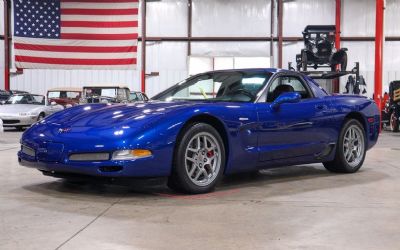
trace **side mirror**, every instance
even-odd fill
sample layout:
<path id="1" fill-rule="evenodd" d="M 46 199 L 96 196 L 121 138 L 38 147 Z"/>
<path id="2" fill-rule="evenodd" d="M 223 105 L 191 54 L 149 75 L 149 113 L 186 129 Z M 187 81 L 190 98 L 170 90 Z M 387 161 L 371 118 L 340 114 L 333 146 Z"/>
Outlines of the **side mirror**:
<path id="1" fill-rule="evenodd" d="M 286 103 L 296 103 L 300 101 L 301 99 L 301 95 L 297 92 L 285 92 L 287 93 L 283 93 L 277 97 L 271 105 L 271 107 L 274 111 L 275 110 L 279 109 L 280 105 Z"/>

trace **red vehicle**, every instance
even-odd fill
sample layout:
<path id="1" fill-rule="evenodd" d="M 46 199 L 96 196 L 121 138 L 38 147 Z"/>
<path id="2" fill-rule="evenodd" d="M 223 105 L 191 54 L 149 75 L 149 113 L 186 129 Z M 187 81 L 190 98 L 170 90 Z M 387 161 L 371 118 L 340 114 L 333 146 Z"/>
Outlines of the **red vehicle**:
<path id="1" fill-rule="evenodd" d="M 79 88 L 68 87 L 64 88 L 56 88 L 48 90 L 47 94 L 47 98 L 48 98 L 50 102 L 56 102 L 56 103 L 65 107 L 71 107 L 79 104 L 79 101 L 82 95 L 82 88 Z"/>

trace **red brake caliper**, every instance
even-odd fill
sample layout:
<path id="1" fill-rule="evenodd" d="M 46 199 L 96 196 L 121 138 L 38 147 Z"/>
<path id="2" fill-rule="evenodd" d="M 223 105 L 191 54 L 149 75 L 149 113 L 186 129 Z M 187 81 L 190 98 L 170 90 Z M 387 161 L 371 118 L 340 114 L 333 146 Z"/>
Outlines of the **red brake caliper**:
<path id="1" fill-rule="evenodd" d="M 210 158 L 213 156 L 214 156 L 214 151 L 212 150 L 207 152 L 207 157 Z"/>

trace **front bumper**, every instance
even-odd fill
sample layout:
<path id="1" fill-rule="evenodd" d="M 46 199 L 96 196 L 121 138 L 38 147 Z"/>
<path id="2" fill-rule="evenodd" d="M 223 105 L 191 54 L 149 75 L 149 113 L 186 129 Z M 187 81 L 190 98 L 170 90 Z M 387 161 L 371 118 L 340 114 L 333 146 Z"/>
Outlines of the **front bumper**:
<path id="1" fill-rule="evenodd" d="M 162 177 L 170 175 L 170 168 L 163 164 L 159 164 L 163 161 L 158 160 L 154 155 L 150 157 L 132 160 L 116 161 L 112 160 L 102 161 L 69 161 L 67 155 L 63 155 L 59 160 L 55 161 L 43 160 L 43 158 L 38 156 L 39 153 L 35 152 L 35 156 L 28 155 L 21 150 L 18 153 L 18 158 L 19 164 L 26 167 L 35 168 L 43 172 L 49 173 L 52 175 L 75 174 L 88 176 L 107 177 L 117 178 L 118 177 Z"/>
<path id="2" fill-rule="evenodd" d="M 37 116 L 0 116 L 0 119 L 3 120 L 3 126 L 5 127 L 24 126 L 29 126 L 36 122 L 37 120 Z"/>

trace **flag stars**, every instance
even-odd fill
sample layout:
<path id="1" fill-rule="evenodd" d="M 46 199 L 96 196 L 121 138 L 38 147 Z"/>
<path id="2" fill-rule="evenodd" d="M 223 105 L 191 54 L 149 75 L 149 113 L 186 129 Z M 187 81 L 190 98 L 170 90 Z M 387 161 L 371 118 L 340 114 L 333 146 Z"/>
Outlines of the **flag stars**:
<path id="1" fill-rule="evenodd" d="M 30 37 L 59 38 L 61 37 L 60 14 L 60 1 L 20 0 L 14 0 L 14 19 L 15 35 L 22 36 Z"/>

